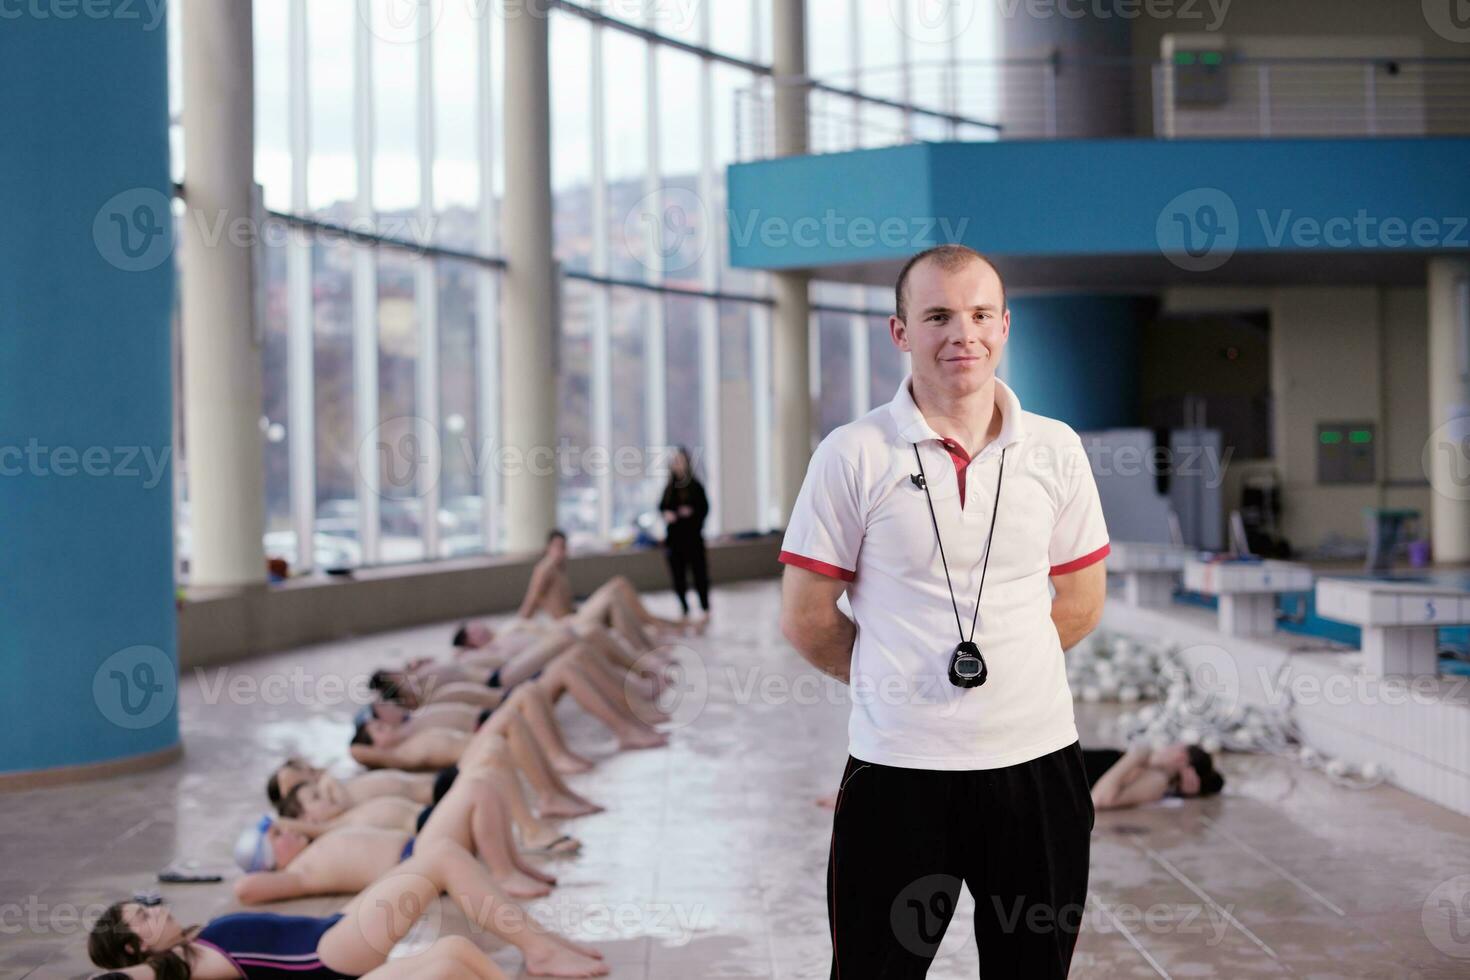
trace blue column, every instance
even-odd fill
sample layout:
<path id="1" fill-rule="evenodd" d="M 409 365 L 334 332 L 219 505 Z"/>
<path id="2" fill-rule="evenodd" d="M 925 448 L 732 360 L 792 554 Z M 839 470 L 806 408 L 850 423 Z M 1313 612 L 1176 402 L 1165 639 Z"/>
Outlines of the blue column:
<path id="1" fill-rule="evenodd" d="M 1079 431 L 1138 425 L 1138 336 L 1142 318 L 1149 315 L 1150 302 L 1132 297 L 1085 295 L 1010 298 L 1012 330 L 1004 356 L 1002 374 L 1028 411 L 1060 419 Z"/>
<path id="2" fill-rule="evenodd" d="M 155 753 L 177 744 L 177 656 L 172 563 L 170 322 L 174 287 L 169 169 L 166 28 L 159 3 L 12 6 L 0 22 L 0 175 L 0 479 L 0 719 L 0 774 L 78 765 Z"/>

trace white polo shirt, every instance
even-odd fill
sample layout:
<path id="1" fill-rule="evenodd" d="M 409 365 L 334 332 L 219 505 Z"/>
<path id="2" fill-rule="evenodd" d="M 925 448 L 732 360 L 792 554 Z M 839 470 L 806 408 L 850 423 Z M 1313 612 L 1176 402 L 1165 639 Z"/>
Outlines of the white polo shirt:
<path id="1" fill-rule="evenodd" d="M 996 379 L 996 404 L 1003 418 L 1000 434 L 966 465 L 960 447 L 947 448 L 919 411 L 906 378 L 892 401 L 831 432 L 814 452 L 784 538 L 780 561 L 848 581 L 847 592 L 857 630 L 851 673 L 850 754 L 857 759 L 889 766 L 942 770 L 988 769 L 1018 764 L 1067 746 L 1078 739 L 1059 638 L 1050 616 L 1049 576 L 1075 571 L 1105 557 L 1110 547 L 1096 486 L 1080 437 L 1064 422 L 1023 411 L 1014 391 Z M 978 688 L 958 689 L 947 680 L 950 658 L 960 638 L 926 496 L 912 480 L 918 444 L 965 633 L 969 634 L 1003 450 L 1005 471 L 974 639 L 988 666 L 988 681 Z M 962 505 L 958 470 L 965 473 Z"/>

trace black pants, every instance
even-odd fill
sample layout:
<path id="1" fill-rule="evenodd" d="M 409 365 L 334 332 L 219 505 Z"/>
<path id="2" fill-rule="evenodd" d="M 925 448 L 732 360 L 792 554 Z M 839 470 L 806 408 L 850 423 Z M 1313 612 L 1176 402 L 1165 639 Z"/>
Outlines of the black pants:
<path id="1" fill-rule="evenodd" d="M 689 613 L 689 605 L 685 594 L 688 586 L 688 573 L 692 570 L 694 585 L 704 612 L 709 612 L 707 559 L 705 545 L 701 535 L 671 537 L 666 546 L 666 555 L 672 578 L 673 589 L 685 614 Z"/>
<path id="2" fill-rule="evenodd" d="M 1077 743 L 1023 764 L 993 770 L 943 771 L 895 768 L 849 758 L 837 800 L 828 873 L 828 912 L 833 941 L 832 980 L 924 978 L 953 915 L 962 881 L 976 901 L 974 931 L 985 980 L 1046 980 L 1066 977 L 1084 912 L 1094 812 Z"/>

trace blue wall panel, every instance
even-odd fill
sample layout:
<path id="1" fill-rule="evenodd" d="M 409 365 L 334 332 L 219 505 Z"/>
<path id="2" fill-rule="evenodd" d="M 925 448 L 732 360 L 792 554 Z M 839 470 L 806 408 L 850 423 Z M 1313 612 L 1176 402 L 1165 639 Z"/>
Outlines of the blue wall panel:
<path id="1" fill-rule="evenodd" d="M 1012 330 L 1002 361 L 1002 375 L 1017 394 L 1025 410 L 1060 419 L 1079 431 L 1137 425 L 1138 337 L 1142 320 L 1150 314 L 1150 302 L 1128 297 L 1075 295 L 1011 298 Z"/>
<path id="2" fill-rule="evenodd" d="M 6 681 L 0 688 L 0 771 L 31 770 L 132 756 L 168 747 L 178 741 L 175 621 L 172 566 L 170 322 L 173 296 L 172 237 L 169 197 L 166 31 L 140 3 L 137 16 L 58 16 L 46 4 L 5 20 L 0 32 L 0 89 L 6 96 L 0 123 L 0 414 L 0 653 Z M 120 4 L 96 8 L 117 15 Z"/>
<path id="3" fill-rule="evenodd" d="M 957 241 L 996 255 L 1156 254 L 1182 247 L 1186 228 L 1196 247 L 1250 252 L 1399 249 L 1464 251 L 1470 248 L 1470 138 L 1413 139 L 1111 140 L 924 144 L 733 165 L 728 171 L 732 263 L 749 268 L 789 268 L 885 260 L 913 253 L 937 240 Z M 736 233 L 753 226 L 781 229 L 830 216 L 894 222 L 910 235 L 876 243 L 829 224 L 818 241 Z M 1402 223 L 1402 230 L 1383 227 L 1390 218 Z M 1427 234 L 1413 238 L 1415 220 Z"/>

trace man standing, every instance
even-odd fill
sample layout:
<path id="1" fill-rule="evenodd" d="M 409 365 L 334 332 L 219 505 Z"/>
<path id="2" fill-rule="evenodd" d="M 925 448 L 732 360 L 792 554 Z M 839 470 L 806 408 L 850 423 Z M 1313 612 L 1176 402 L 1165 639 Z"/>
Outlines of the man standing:
<path id="1" fill-rule="evenodd" d="M 783 541 L 783 634 L 810 663 L 851 685 L 850 756 L 837 796 L 828 877 L 833 979 L 924 977 L 947 926 L 963 881 L 976 901 L 975 932 L 984 977 L 1066 977 L 1083 915 L 1093 815 L 1062 654 L 1096 626 L 1103 606 L 1108 538 L 1093 477 L 1078 435 L 1061 421 L 1023 411 L 1017 397 L 994 373 L 1011 329 L 1003 282 L 991 264 L 972 249 L 948 244 L 916 255 L 900 273 L 889 334 L 898 348 L 911 354 L 912 371 L 890 403 L 830 433 L 813 455 Z M 844 591 L 852 606 L 851 620 L 837 606 Z"/>

